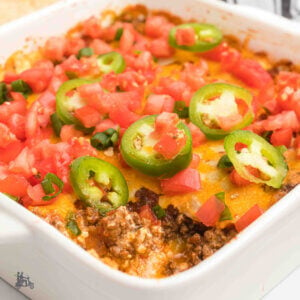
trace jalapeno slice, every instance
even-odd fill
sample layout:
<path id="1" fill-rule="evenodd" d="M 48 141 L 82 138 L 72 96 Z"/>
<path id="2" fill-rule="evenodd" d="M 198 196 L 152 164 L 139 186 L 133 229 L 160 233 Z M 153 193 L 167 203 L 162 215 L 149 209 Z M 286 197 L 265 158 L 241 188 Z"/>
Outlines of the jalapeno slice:
<path id="1" fill-rule="evenodd" d="M 74 124 L 82 126 L 81 122 L 74 116 L 72 112 L 81 107 L 85 105 L 80 97 L 76 92 L 76 88 L 80 87 L 81 85 L 94 83 L 94 80 L 80 79 L 75 79 L 64 82 L 57 91 L 56 98 L 56 111 L 60 119 L 66 124 Z M 71 94 L 73 90 L 73 95 L 68 95 L 70 92 Z"/>
<path id="2" fill-rule="evenodd" d="M 253 97 L 249 91 L 243 88 L 234 85 L 222 83 L 212 83 L 200 88 L 192 97 L 189 109 L 189 113 L 191 122 L 198 126 L 205 135 L 210 139 L 221 139 L 233 131 L 244 128 L 251 123 L 254 117 L 252 106 L 252 101 Z M 245 110 L 242 112 L 239 110 Z"/>
<path id="3" fill-rule="evenodd" d="M 150 135 L 154 130 L 154 126 L 157 115 L 151 115 L 153 116 L 148 116 L 141 119 L 132 124 L 125 132 L 121 141 L 121 153 L 127 164 L 141 172 L 148 175 L 164 178 L 171 177 L 178 172 L 186 168 L 190 163 L 192 156 L 192 138 L 188 127 L 183 122 L 178 122 L 177 127 L 180 131 L 186 137 L 184 145 L 176 156 L 171 159 L 164 158 L 161 154 L 154 150 L 157 140 Z"/>
<path id="4" fill-rule="evenodd" d="M 123 57 L 120 53 L 113 51 L 108 53 L 98 56 L 97 60 L 98 66 L 101 72 L 104 73 L 111 73 L 109 72 L 122 73 L 125 69 L 126 65 L 125 61 Z"/>
<path id="5" fill-rule="evenodd" d="M 182 24 L 174 27 L 170 30 L 169 37 L 169 43 L 172 47 L 188 51 L 195 52 L 202 52 L 207 51 L 212 49 L 221 43 L 223 36 L 221 31 L 215 26 L 210 24 L 196 23 L 188 23 Z M 176 39 L 176 34 L 177 30 L 183 30 L 185 29 L 192 29 L 195 35 L 193 40 L 195 40 L 193 45 L 179 45 Z"/>
<path id="6" fill-rule="evenodd" d="M 71 165 L 70 177 L 72 186 L 76 194 L 87 206 L 91 206 L 99 211 L 99 213 L 104 214 L 121 206 L 126 204 L 128 200 L 128 189 L 127 184 L 121 172 L 116 167 L 109 163 L 98 158 L 89 156 L 83 156 L 74 160 Z"/>
<path id="7" fill-rule="evenodd" d="M 224 141 L 224 147 L 229 158 L 238 174 L 244 178 L 252 182 L 265 184 L 275 188 L 279 188 L 287 174 L 288 168 L 284 158 L 281 152 L 270 144 L 263 138 L 249 131 L 238 130 L 238 131 L 233 132 L 226 137 Z M 259 175 L 258 177 L 249 172 L 249 167 L 258 170 Z M 246 146 L 239 151 L 236 150 L 236 143 L 241 143 Z"/>

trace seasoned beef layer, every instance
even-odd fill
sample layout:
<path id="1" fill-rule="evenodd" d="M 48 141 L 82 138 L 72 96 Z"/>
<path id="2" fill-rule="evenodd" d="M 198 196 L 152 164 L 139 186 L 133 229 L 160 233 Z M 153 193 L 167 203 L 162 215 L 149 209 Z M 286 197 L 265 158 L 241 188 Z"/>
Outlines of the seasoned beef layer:
<path id="1" fill-rule="evenodd" d="M 169 276 L 188 269 L 211 255 L 229 241 L 236 235 L 235 229 L 231 228 L 220 229 L 207 227 L 201 223 L 196 221 L 181 213 L 174 206 L 170 205 L 165 209 L 165 216 L 160 219 L 150 219 L 140 214 L 144 206 L 154 208 L 159 202 L 159 195 L 145 188 L 141 188 L 136 193 L 136 202 L 131 202 L 109 213 L 104 217 L 100 216 L 97 211 L 89 207 L 80 207 L 79 211 L 76 216 L 77 223 L 83 232 L 88 232 L 87 238 L 80 243 L 88 251 L 109 265 L 119 270 L 130 274 L 148 278 Z"/>

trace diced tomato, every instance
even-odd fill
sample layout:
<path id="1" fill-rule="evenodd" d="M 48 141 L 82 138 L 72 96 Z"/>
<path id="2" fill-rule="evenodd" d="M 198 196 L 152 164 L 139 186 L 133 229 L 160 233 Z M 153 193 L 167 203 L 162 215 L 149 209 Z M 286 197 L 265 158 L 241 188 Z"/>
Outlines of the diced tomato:
<path id="1" fill-rule="evenodd" d="M 226 42 L 222 42 L 221 44 L 211 50 L 208 51 L 203 53 L 202 55 L 206 58 L 215 61 L 221 61 L 222 55 L 224 52 L 228 51 L 229 47 L 227 43 Z"/>
<path id="2" fill-rule="evenodd" d="M 173 52 L 174 54 L 174 49 L 170 46 L 167 40 L 162 38 L 158 38 L 160 39 L 155 39 L 151 41 L 149 46 L 149 50 L 152 54 L 154 56 L 158 58 L 166 58 L 172 56 Z"/>
<path id="3" fill-rule="evenodd" d="M 192 46 L 195 44 L 196 40 L 195 32 L 193 28 L 189 27 L 185 28 L 179 28 L 176 30 L 175 37 L 177 45 L 184 46 Z"/>
<path id="4" fill-rule="evenodd" d="M 80 75 L 84 73 L 83 65 L 81 61 L 77 59 L 78 58 L 74 55 L 72 55 L 67 58 L 67 59 L 62 62 L 60 66 L 64 71 L 65 72 L 73 72 L 78 75 L 80 74 Z"/>
<path id="5" fill-rule="evenodd" d="M 204 84 L 205 86 L 205 81 L 204 77 L 208 71 L 208 66 L 205 60 L 201 60 L 197 63 L 193 63 L 195 64 L 189 63 L 185 63 L 184 65 L 184 69 L 181 73 L 181 80 L 187 83 L 191 89 L 195 91 L 202 87 Z"/>
<path id="6" fill-rule="evenodd" d="M 1 105 L 0 106 L 0 122 L 7 123 L 8 117 L 15 113 L 17 113 L 21 115 L 25 115 L 26 109 L 26 101 L 22 94 L 18 93 L 11 93 L 12 98 L 13 96 L 14 101 L 6 102 Z"/>
<path id="7" fill-rule="evenodd" d="M 30 184 L 28 182 L 23 176 L 19 175 L 10 174 L 5 178 L 0 180 L 0 192 L 9 194 L 17 197 L 21 197 L 26 195 L 28 185 Z"/>
<path id="8" fill-rule="evenodd" d="M 92 48 L 95 54 L 99 55 L 107 53 L 113 51 L 113 48 L 107 43 L 102 40 L 98 39 L 94 39 L 89 46 Z"/>
<path id="9" fill-rule="evenodd" d="M 108 129 L 110 128 L 117 129 L 118 127 L 118 125 L 113 122 L 113 121 L 109 119 L 104 119 L 106 120 L 102 120 L 95 128 L 94 134 L 98 132 L 103 132 Z"/>
<path id="10" fill-rule="evenodd" d="M 215 196 L 213 196 L 209 199 L 203 204 L 201 206 L 195 215 L 204 225 L 208 226 L 212 226 L 216 225 L 216 224 L 220 218 L 221 215 L 225 208 L 225 204 Z"/>
<path id="11" fill-rule="evenodd" d="M 120 105 L 118 106 L 114 106 L 109 113 L 110 119 L 115 123 L 119 125 L 121 126 L 119 127 L 125 128 L 129 127 L 129 126 L 140 118 L 140 116 L 135 113 L 131 111 L 124 105 Z"/>
<path id="12" fill-rule="evenodd" d="M 186 137 L 182 138 L 175 138 L 170 134 L 166 133 L 161 136 L 159 140 L 154 146 L 154 150 L 161 154 L 164 158 L 168 159 L 172 159 L 180 152 L 184 145 L 186 140 Z"/>
<path id="13" fill-rule="evenodd" d="M 120 40 L 120 47 L 121 51 L 125 52 L 129 52 L 131 49 L 135 41 L 135 35 L 133 31 L 128 28 L 124 28 L 123 31 L 123 33 Z"/>
<path id="14" fill-rule="evenodd" d="M 61 61 L 63 60 L 66 47 L 66 39 L 63 37 L 51 37 L 46 41 L 43 52 L 44 56 L 54 61 Z"/>
<path id="15" fill-rule="evenodd" d="M 19 74 L 16 74 L 12 72 L 5 72 L 3 81 L 8 84 L 10 84 L 10 83 L 19 79 L 20 79 L 20 78 Z"/>
<path id="16" fill-rule="evenodd" d="M 155 124 L 155 129 L 153 133 L 153 136 L 159 137 L 163 135 L 164 134 L 173 132 L 177 130 L 176 125 L 178 124 L 179 120 L 179 118 L 177 114 L 173 113 L 164 112 L 162 113 L 156 117 Z"/>
<path id="17" fill-rule="evenodd" d="M 22 150 L 24 146 L 22 142 L 18 141 L 17 141 L 10 143 L 5 149 L 1 148 L 0 149 L 0 161 L 6 163 L 8 163 L 13 160 L 19 155 Z"/>
<path id="18" fill-rule="evenodd" d="M 280 89 L 285 89 L 283 88 L 289 87 L 290 89 L 294 89 L 294 90 L 300 87 L 300 74 L 295 72 L 281 71 L 280 71 L 276 79 L 277 84 Z"/>
<path id="19" fill-rule="evenodd" d="M 235 150 L 240 152 L 241 151 L 243 150 L 241 149 L 247 148 L 247 145 L 239 142 L 240 143 L 236 143 L 235 146 Z"/>
<path id="20" fill-rule="evenodd" d="M 19 173 L 23 175 L 24 177 L 29 178 L 33 173 L 32 166 L 33 168 L 35 158 L 31 152 L 28 147 L 25 147 L 14 160 L 9 163 L 9 170 L 14 173 Z"/>
<path id="21" fill-rule="evenodd" d="M 275 146 L 285 145 L 288 149 L 289 148 L 291 144 L 292 136 L 293 132 L 292 129 L 287 128 L 289 129 L 285 129 L 275 130 L 272 134 L 270 140 L 271 144 Z"/>
<path id="22" fill-rule="evenodd" d="M 106 113 L 106 108 L 103 107 L 103 100 L 105 96 L 103 95 L 104 93 L 99 83 L 94 83 L 92 84 L 86 84 L 81 86 L 77 89 L 80 95 L 85 101 L 88 105 L 92 107 L 101 113 Z"/>
<path id="23" fill-rule="evenodd" d="M 103 36 L 105 32 L 103 28 L 102 29 L 100 20 L 93 16 L 86 20 L 87 21 L 83 22 L 83 26 L 82 30 L 84 35 L 88 36 L 94 39 L 103 37 Z"/>
<path id="24" fill-rule="evenodd" d="M 83 135 L 84 134 L 80 131 L 76 129 L 74 125 L 65 125 L 61 127 L 60 137 L 63 142 L 67 142 L 74 137 L 82 137 Z"/>
<path id="25" fill-rule="evenodd" d="M 141 207 L 140 210 L 139 214 L 141 218 L 147 219 L 147 220 L 151 221 L 152 224 L 158 224 L 159 222 L 159 221 L 153 212 L 149 205 L 145 205 Z"/>
<path id="26" fill-rule="evenodd" d="M 18 139 L 23 140 L 25 139 L 25 118 L 24 116 L 17 113 L 15 113 L 10 116 L 7 123 L 11 131 Z"/>
<path id="27" fill-rule="evenodd" d="M 5 148 L 10 144 L 13 142 L 17 141 L 17 139 L 16 137 L 5 124 L 1 123 L 0 124 L 0 148 Z"/>
<path id="28" fill-rule="evenodd" d="M 271 83 L 272 83 L 272 78 L 268 72 L 256 61 L 251 59 L 242 59 L 236 64 L 235 65 L 233 69 L 232 67 L 231 73 L 248 85 L 255 88 L 261 89 L 267 86 Z"/>
<path id="29" fill-rule="evenodd" d="M 96 126 L 102 119 L 102 117 L 97 110 L 90 106 L 86 105 L 87 106 L 84 106 L 75 110 L 74 115 L 84 126 L 84 127 L 88 128 Z"/>
<path id="30" fill-rule="evenodd" d="M 52 77 L 53 73 L 53 69 L 37 68 L 32 68 L 25 71 L 20 74 L 20 78 L 26 82 L 36 94 L 44 91 L 48 86 Z"/>
<path id="31" fill-rule="evenodd" d="M 54 65 L 52 61 L 51 60 L 44 59 L 36 61 L 33 65 L 34 68 L 42 69 L 46 69 L 54 71 Z"/>
<path id="32" fill-rule="evenodd" d="M 81 49 L 85 47 L 86 45 L 85 41 L 81 38 L 77 37 L 66 38 L 65 50 L 65 54 L 68 56 L 73 54 L 76 55 L 79 51 Z"/>
<path id="33" fill-rule="evenodd" d="M 224 117 L 222 116 L 218 116 L 218 118 L 217 118 L 220 128 L 226 131 L 230 130 L 235 126 L 240 123 L 243 119 L 243 117 L 239 114 L 235 114 L 233 115 Z"/>
<path id="34" fill-rule="evenodd" d="M 34 186 L 29 185 L 27 189 L 27 193 L 31 200 L 27 199 L 26 204 L 24 203 L 25 206 L 40 206 L 49 205 L 55 202 L 56 200 L 56 198 L 54 198 L 50 200 L 47 201 L 42 199 L 45 195 L 45 193 L 41 184 L 38 184 Z"/>
<path id="35" fill-rule="evenodd" d="M 145 34 L 150 37 L 153 38 L 157 38 L 161 37 L 166 36 L 169 31 L 174 25 L 170 23 L 169 22 L 165 17 L 161 16 L 149 16 L 151 17 L 147 17 L 145 25 Z"/>
<path id="36" fill-rule="evenodd" d="M 144 114 L 150 115 L 155 114 L 159 114 L 162 112 L 173 112 L 174 108 L 175 101 L 174 100 L 171 96 L 167 95 L 159 95 L 153 94 L 148 97 L 146 105 L 144 109 Z"/>
<path id="37" fill-rule="evenodd" d="M 252 183 L 246 179 L 245 179 L 239 175 L 237 171 L 234 168 L 230 174 L 230 179 L 232 183 L 238 186 L 243 187 L 241 186 L 246 186 Z"/>
<path id="38" fill-rule="evenodd" d="M 235 226 L 238 232 L 242 231 L 244 229 L 257 219 L 257 218 L 263 214 L 263 210 L 256 204 L 251 208 L 241 217 L 236 221 Z"/>
<path id="39" fill-rule="evenodd" d="M 298 131 L 300 127 L 300 124 L 296 114 L 294 111 L 284 111 L 279 114 L 273 116 L 269 116 L 266 120 L 263 121 L 263 127 L 265 131 L 272 131 L 280 129 L 291 129 L 294 131 Z"/>
<path id="40" fill-rule="evenodd" d="M 87 155 L 92 156 L 97 156 L 97 153 L 96 149 L 92 147 L 89 140 L 85 138 L 74 138 L 70 140 L 69 143 L 71 146 L 70 151 L 72 156 L 75 158 Z"/>
<path id="41" fill-rule="evenodd" d="M 197 169 L 200 163 L 200 156 L 197 154 L 193 153 L 192 160 L 189 166 L 191 168 Z"/>
<path id="42" fill-rule="evenodd" d="M 190 122 L 188 125 L 189 128 L 192 136 L 192 139 L 193 147 L 197 147 L 204 143 L 206 141 L 206 137 L 205 135 L 197 126 Z"/>
<path id="43" fill-rule="evenodd" d="M 190 168 L 188 168 L 182 171 L 181 171 L 175 175 L 171 178 L 161 180 L 161 184 L 162 192 L 165 194 L 170 194 L 168 195 L 194 192 L 200 190 L 201 188 L 200 174 L 197 170 Z"/>
<path id="44" fill-rule="evenodd" d="M 223 71 L 232 72 L 241 61 L 241 54 L 236 49 L 230 48 L 228 50 L 223 52 L 221 55 L 221 68 Z"/>

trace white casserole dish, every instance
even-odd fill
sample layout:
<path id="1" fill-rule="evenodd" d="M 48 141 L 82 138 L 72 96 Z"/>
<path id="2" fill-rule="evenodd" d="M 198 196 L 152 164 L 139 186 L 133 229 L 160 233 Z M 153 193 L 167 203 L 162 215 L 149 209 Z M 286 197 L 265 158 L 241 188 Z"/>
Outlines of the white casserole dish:
<path id="1" fill-rule="evenodd" d="M 244 231 L 234 240 L 202 263 L 183 273 L 162 280 L 144 279 L 130 276 L 112 269 L 93 257 L 42 220 L 3 195 L 0 196 L 0 276 L 12 285 L 16 283 L 16 272 L 24 272 L 34 284 L 34 290 L 27 287 L 21 288 L 21 292 L 33 299 L 104 299 L 159 300 L 206 299 L 221 300 L 232 299 L 259 299 L 285 276 L 300 264 L 300 187 L 298 186 Z M 0 58 L 2 62 L 10 54 L 23 46 L 27 37 L 35 37 L 39 42 L 48 36 L 64 33 L 79 21 L 108 8 L 120 9 L 128 4 L 140 3 L 154 9 L 165 9 L 184 18 L 193 18 L 218 25 L 225 34 L 231 34 L 243 40 L 250 37 L 249 45 L 252 50 L 269 52 L 274 59 L 287 58 L 296 63 L 300 63 L 300 26 L 268 13 L 245 7 L 240 7 L 207 0 L 174 0 L 170 1 L 136 0 L 79 0 L 75 1 L 64 1 L 24 18 L 3 26 L 0 30 L 1 49 Z"/>

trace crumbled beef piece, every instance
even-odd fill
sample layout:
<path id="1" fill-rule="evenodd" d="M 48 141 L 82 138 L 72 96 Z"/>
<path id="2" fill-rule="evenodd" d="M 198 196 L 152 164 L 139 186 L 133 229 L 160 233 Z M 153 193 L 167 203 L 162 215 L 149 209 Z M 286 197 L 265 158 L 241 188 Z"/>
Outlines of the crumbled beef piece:
<path id="1" fill-rule="evenodd" d="M 157 205 L 158 205 L 159 198 L 159 194 L 157 194 L 154 192 L 144 187 L 143 187 L 136 191 L 135 196 L 137 199 L 137 201 L 135 202 L 130 201 L 127 205 L 128 210 L 132 212 L 139 212 L 142 206 L 147 205 L 149 205 L 151 208 Z"/>
<path id="2" fill-rule="evenodd" d="M 101 239 L 104 243 L 111 255 L 117 258 L 121 258 L 125 260 L 131 259 L 138 254 L 142 254 L 144 255 L 158 246 L 156 245 L 161 243 L 161 233 L 151 226 L 151 223 L 144 219 L 141 219 L 137 213 L 128 211 L 126 207 L 121 207 L 110 213 L 105 217 L 100 220 L 97 226 L 98 232 Z"/>
<path id="3" fill-rule="evenodd" d="M 193 235 L 194 233 L 198 233 L 203 234 L 208 228 L 204 224 L 195 221 L 183 214 L 178 211 L 179 210 L 172 205 L 169 205 L 166 209 L 166 215 L 162 219 L 162 224 L 164 231 L 164 235 L 166 240 L 174 239 L 179 235 L 186 237 Z"/>
<path id="4" fill-rule="evenodd" d="M 98 210 L 95 209 L 91 207 L 87 207 L 86 210 L 86 219 L 89 225 L 95 225 L 99 220 L 100 216 Z"/>

